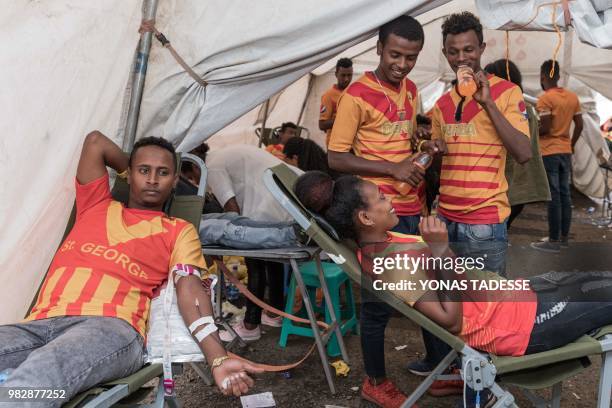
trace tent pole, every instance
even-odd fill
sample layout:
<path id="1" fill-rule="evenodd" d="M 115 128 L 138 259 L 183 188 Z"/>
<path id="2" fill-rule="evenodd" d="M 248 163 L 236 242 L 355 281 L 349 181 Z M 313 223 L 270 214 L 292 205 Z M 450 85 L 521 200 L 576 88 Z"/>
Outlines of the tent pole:
<path id="1" fill-rule="evenodd" d="M 123 145 L 123 150 L 127 152 L 131 151 L 135 141 L 136 132 L 141 102 L 144 86 L 149 55 L 151 47 L 153 32 L 146 32 L 141 35 L 139 43 L 138 51 L 135 57 L 132 87 L 126 123 L 126 130 Z M 143 21 L 151 20 L 155 19 L 158 0 L 143 0 Z"/>
<path id="2" fill-rule="evenodd" d="M 561 87 L 567 87 L 569 83 L 569 78 L 571 73 L 572 67 L 572 58 L 573 36 L 573 32 L 568 28 L 564 35 L 564 51 L 562 67 L 561 72 Z"/>
<path id="3" fill-rule="evenodd" d="M 309 79 L 307 91 L 301 107 L 298 119 L 296 123 L 300 125 L 306 106 L 308 99 L 311 93 L 314 82 L 313 79 L 314 75 L 313 74 L 309 74 Z"/>
<path id="4" fill-rule="evenodd" d="M 266 123 L 268 116 L 268 114 L 270 99 L 265 100 L 264 109 L 264 115 L 261 127 L 259 141 L 257 146 L 261 148 L 263 142 L 265 127 L 266 129 Z"/>

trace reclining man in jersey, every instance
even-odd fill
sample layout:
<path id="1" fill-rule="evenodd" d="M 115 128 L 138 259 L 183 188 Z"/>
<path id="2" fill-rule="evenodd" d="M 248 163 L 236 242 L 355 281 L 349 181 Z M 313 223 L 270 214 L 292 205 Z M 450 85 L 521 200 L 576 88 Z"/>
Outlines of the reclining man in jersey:
<path id="1" fill-rule="evenodd" d="M 179 310 L 210 365 L 217 384 L 225 395 L 246 393 L 253 383 L 247 374 L 262 371 L 248 364 L 228 357 L 218 337 L 212 318 L 212 305 L 201 284 L 200 273 L 207 273 L 207 266 L 202 256 L 198 235 L 193 225 L 183 220 L 169 217 L 161 209 L 178 181 L 176 158 L 173 146 L 163 138 L 147 137 L 137 142 L 129 158 L 110 140 L 95 130 L 85 138 L 76 175 L 76 223 L 55 255 L 35 305 L 25 322 L 0 327 L 0 370 L 14 368 L 3 386 L 65 389 L 67 399 L 95 385 L 132 374 L 142 367 L 145 330 L 152 296 L 168 278 L 170 270 L 176 285 Z M 107 165 L 129 181 L 130 189 L 127 207 L 111 198 Z M 44 406 L 59 406 L 62 401 L 54 401 Z"/>

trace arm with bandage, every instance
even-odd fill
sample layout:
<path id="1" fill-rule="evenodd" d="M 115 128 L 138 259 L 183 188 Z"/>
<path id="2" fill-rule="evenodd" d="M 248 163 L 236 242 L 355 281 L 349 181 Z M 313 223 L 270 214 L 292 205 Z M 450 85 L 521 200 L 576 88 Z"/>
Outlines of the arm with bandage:
<path id="1" fill-rule="evenodd" d="M 191 334 L 200 347 L 212 371 L 216 384 L 225 395 L 233 395 L 238 396 L 247 392 L 254 383 L 247 373 L 259 373 L 263 371 L 244 361 L 228 357 L 226 352 L 219 338 L 214 320 L 210 294 L 205 291 L 201 277 L 207 270 L 201 254 L 199 239 L 191 223 L 181 233 L 177 239 L 172 257 L 173 266 L 171 275 L 176 289 L 178 306 L 182 317 Z M 185 263 L 173 263 L 180 260 Z"/>

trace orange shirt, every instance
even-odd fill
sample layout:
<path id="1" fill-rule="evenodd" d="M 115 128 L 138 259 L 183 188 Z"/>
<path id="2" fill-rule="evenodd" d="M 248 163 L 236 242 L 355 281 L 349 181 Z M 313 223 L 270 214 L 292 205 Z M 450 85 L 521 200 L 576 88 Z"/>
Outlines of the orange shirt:
<path id="1" fill-rule="evenodd" d="M 375 161 L 401 162 L 413 153 L 409 139 L 416 128 L 416 109 L 418 105 L 418 97 L 416 85 L 406 78 L 401 83 L 399 89 L 390 84 L 381 81 L 380 85 L 371 71 L 367 73 L 347 87 L 339 101 L 337 114 L 331 134 L 328 150 L 338 152 L 353 152 L 356 156 Z M 398 215 L 419 215 L 424 204 L 424 183 L 402 195 L 393 187 L 399 182 L 390 177 L 362 177 L 376 183 L 383 193 L 389 197 Z"/>
<path id="2" fill-rule="evenodd" d="M 206 264 L 202 256 L 198 234 L 192 224 L 180 219 L 167 217 L 163 212 L 127 208 L 112 199 L 109 187 L 109 177 L 106 175 L 85 185 L 76 184 L 76 197 L 77 215 L 75 225 L 54 257 L 36 303 L 26 320 L 36 320 L 59 316 L 104 316 L 121 318 L 130 324 L 144 337 L 151 299 L 154 293 L 167 278 L 172 267 L 177 264 L 189 264 L 206 271 Z"/>
<path id="3" fill-rule="evenodd" d="M 284 162 L 285 156 L 283 152 L 284 146 L 285 145 L 279 144 L 275 144 L 273 145 L 269 145 L 265 147 L 265 150 Z"/>
<path id="4" fill-rule="evenodd" d="M 488 271 L 471 270 L 467 272 L 467 290 L 462 292 L 465 296 L 462 305 L 462 327 L 459 336 L 472 347 L 499 355 L 519 356 L 524 354 L 529 342 L 535 319 L 537 308 L 537 295 L 532 291 L 511 290 L 501 291 L 473 292 L 471 281 L 486 281 L 499 279 L 498 275 Z M 389 283 L 397 283 L 404 280 L 414 282 L 412 289 L 387 289 L 412 307 L 428 290 L 420 284 L 425 281 L 435 279 L 432 273 L 422 268 L 415 270 L 410 268 L 411 262 L 401 263 L 402 269 L 381 266 L 385 263 L 376 260 L 406 255 L 410 258 L 431 257 L 430 249 L 420 236 L 389 232 L 386 242 L 365 245 L 356 252 L 364 274 L 374 279 Z M 383 270 L 376 273 L 376 265 Z"/>
<path id="5" fill-rule="evenodd" d="M 563 88 L 555 87 L 547 90 L 539 98 L 536 105 L 536 108 L 540 117 L 552 115 L 552 121 L 549 134 L 545 135 L 540 135 L 540 149 L 542 156 L 557 154 L 571 154 L 572 150 L 571 145 L 570 128 L 574 115 L 580 114 L 580 104 L 576 94 Z"/>
<path id="6" fill-rule="evenodd" d="M 462 327 L 459 335 L 466 343 L 475 348 L 498 355 L 511 356 L 520 356 L 525 354 L 534 325 L 537 308 L 537 294 L 532 291 L 510 290 L 500 291 L 480 292 L 477 297 L 488 296 L 492 301 L 462 301 Z M 481 271 L 477 277 L 484 280 L 488 280 L 485 275 L 490 274 L 491 279 L 498 279 L 497 275 L 492 272 Z M 468 272 L 468 276 L 472 279 L 476 277 Z"/>
<path id="7" fill-rule="evenodd" d="M 324 121 L 332 119 L 335 119 L 337 111 L 337 105 L 342 92 L 335 84 L 329 89 L 325 92 L 321 98 L 320 115 L 319 120 Z M 331 128 L 326 131 L 326 146 L 328 146 L 331 134 Z"/>
<path id="8" fill-rule="evenodd" d="M 447 144 L 449 153 L 443 157 L 440 181 L 439 213 L 450 220 L 470 224 L 489 224 L 502 222 L 510 215 L 510 208 L 506 192 L 508 188 L 505 173 L 506 150 L 489 116 L 472 97 L 465 98 L 460 122 L 455 121 L 456 108 L 461 98 L 454 88 L 439 99 L 434 106 L 432 120 L 432 139 L 443 138 Z M 512 83 L 491 75 L 489 79 L 491 95 L 498 108 L 515 128 L 528 137 L 529 131 L 526 109 L 520 88 Z"/>

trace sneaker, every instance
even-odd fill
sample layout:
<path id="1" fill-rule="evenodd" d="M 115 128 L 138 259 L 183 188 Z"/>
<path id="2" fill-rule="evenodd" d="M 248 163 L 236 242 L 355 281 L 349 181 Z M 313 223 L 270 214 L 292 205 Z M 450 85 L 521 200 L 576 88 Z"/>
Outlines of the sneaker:
<path id="1" fill-rule="evenodd" d="M 408 371 L 415 375 L 420 376 L 426 377 L 432 372 L 435 367 L 435 365 L 430 362 L 426 359 L 420 359 L 422 360 L 417 360 L 410 363 L 407 366 Z"/>
<path id="2" fill-rule="evenodd" d="M 544 252 L 553 253 L 559 253 L 561 248 L 559 241 L 555 241 L 547 240 L 549 241 L 537 242 L 533 242 L 530 244 L 531 248 Z"/>
<path id="3" fill-rule="evenodd" d="M 267 313 L 263 312 L 262 311 L 261 318 L 261 324 L 264 325 L 271 327 L 277 327 L 277 328 L 282 326 L 282 316 L 270 317 Z"/>
<path id="4" fill-rule="evenodd" d="M 561 248 L 569 248 L 569 241 L 567 236 L 561 236 L 560 241 L 559 243 Z"/>
<path id="5" fill-rule="evenodd" d="M 460 379 L 455 380 L 438 380 L 434 381 L 428 390 L 429 394 L 436 397 L 441 397 L 451 395 L 459 395 L 463 394 L 464 386 L 464 382 Z M 451 372 L 454 374 L 459 374 L 459 370 L 457 368 Z"/>
<path id="6" fill-rule="evenodd" d="M 362 384 L 361 397 L 366 400 L 383 408 L 400 408 L 407 398 L 407 396 L 400 391 L 395 385 L 394 383 L 389 380 L 384 380 L 381 384 L 375 385 L 372 384 L 367 377 Z M 418 408 L 415 404 L 412 408 Z"/>
<path id="7" fill-rule="evenodd" d="M 245 341 L 258 341 L 261 337 L 261 331 L 259 326 L 254 329 L 250 330 L 244 326 L 244 322 L 241 321 L 236 324 L 232 326 L 236 333 Z M 219 332 L 220 339 L 224 342 L 229 342 L 233 340 L 235 336 L 230 332 L 226 330 L 223 330 Z"/>

